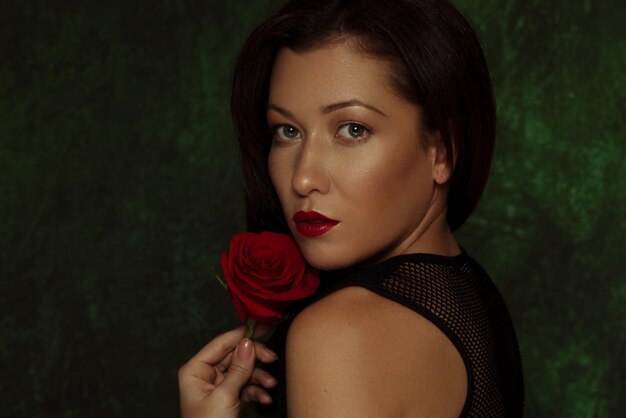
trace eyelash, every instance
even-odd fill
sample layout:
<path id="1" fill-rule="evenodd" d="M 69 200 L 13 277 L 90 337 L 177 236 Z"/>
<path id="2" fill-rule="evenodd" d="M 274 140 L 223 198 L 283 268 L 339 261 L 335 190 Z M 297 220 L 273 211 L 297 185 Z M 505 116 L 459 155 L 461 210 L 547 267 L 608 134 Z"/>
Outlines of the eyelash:
<path id="1" fill-rule="evenodd" d="M 337 131 L 339 131 L 347 126 L 356 125 L 364 129 L 364 133 L 360 137 L 347 139 L 349 138 L 341 137 L 341 138 L 352 144 L 357 144 L 362 142 L 366 140 L 370 135 L 372 130 L 366 125 L 360 122 L 352 122 L 343 122 L 337 127 Z M 271 126 L 272 131 L 274 134 L 274 138 L 280 141 L 289 141 L 289 139 L 283 139 L 278 137 L 278 131 L 280 128 L 291 127 L 297 130 L 296 128 L 291 125 L 287 124 L 280 124 Z M 299 130 L 297 134 L 300 134 Z M 296 138 L 290 138 L 293 139 L 298 139 Z"/>

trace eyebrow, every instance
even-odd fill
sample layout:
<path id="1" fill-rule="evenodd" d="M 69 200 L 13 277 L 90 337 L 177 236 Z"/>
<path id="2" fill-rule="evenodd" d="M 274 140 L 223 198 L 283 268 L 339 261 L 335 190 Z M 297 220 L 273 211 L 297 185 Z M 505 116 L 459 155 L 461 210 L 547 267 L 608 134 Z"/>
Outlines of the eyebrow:
<path id="1" fill-rule="evenodd" d="M 347 107 L 351 107 L 355 106 L 362 107 L 369 109 L 380 114 L 385 117 L 388 117 L 385 113 L 375 107 L 356 99 L 345 101 L 324 106 L 319 110 L 323 114 L 327 114 L 338 110 Z M 271 103 L 268 106 L 268 110 L 274 110 L 290 118 L 295 119 L 295 116 L 289 111 Z"/>

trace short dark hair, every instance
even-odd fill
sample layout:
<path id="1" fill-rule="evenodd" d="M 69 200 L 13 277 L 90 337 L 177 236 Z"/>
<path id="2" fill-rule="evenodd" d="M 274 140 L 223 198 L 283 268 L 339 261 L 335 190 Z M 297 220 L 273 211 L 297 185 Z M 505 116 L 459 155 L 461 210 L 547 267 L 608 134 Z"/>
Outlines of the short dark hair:
<path id="1" fill-rule="evenodd" d="M 270 77 L 277 52 L 284 46 L 294 50 L 306 50 L 332 40 L 353 39 L 363 52 L 391 62 L 393 85 L 403 97 L 420 107 L 422 119 L 426 129 L 439 131 L 454 171 L 449 181 L 447 223 L 453 231 L 462 225 L 475 207 L 484 189 L 488 177 L 495 138 L 495 106 L 490 77 L 485 58 L 478 39 L 469 22 L 446 0 L 396 0 L 383 2 L 367 0 L 290 0 L 276 14 L 257 27 L 247 40 L 236 62 L 232 86 L 231 109 L 236 135 L 240 145 L 244 184 L 248 231 L 256 232 L 264 230 L 289 232 L 276 192 L 271 182 L 267 161 L 273 137 L 266 121 Z"/>

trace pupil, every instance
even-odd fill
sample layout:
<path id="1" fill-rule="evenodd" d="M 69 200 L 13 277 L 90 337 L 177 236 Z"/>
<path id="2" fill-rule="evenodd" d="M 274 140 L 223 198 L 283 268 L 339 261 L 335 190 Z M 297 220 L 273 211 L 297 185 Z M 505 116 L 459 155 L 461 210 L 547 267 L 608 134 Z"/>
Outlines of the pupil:
<path id="1" fill-rule="evenodd" d="M 360 135 L 362 132 L 362 127 L 359 125 L 353 124 L 351 127 L 351 135 L 355 137 L 360 136 Z"/>

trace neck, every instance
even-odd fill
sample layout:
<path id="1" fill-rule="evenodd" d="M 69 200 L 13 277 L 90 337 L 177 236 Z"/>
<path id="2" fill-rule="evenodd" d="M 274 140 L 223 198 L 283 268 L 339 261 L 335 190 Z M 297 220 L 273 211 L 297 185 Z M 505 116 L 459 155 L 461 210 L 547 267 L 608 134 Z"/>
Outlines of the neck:
<path id="1" fill-rule="evenodd" d="M 458 255 L 462 252 L 453 235 L 447 223 L 447 187 L 438 184 L 434 189 L 428 208 L 424 217 L 410 235 L 406 237 L 401 245 L 388 252 L 384 253 L 380 256 L 374 259 L 369 259 L 357 264 L 353 267 L 358 268 L 376 264 L 394 256 L 403 254 L 420 253 L 425 253 L 446 256 L 454 256 Z"/>
<path id="2" fill-rule="evenodd" d="M 446 256 L 453 256 L 461 254 L 461 250 L 454 237 L 447 223 L 447 209 L 448 183 L 442 185 L 435 184 L 427 210 L 422 220 L 412 233 L 405 241 L 405 245 L 397 251 L 398 254 L 411 253 L 425 253 L 436 254 Z"/>
<path id="3" fill-rule="evenodd" d="M 418 239 L 408 246 L 403 253 L 428 253 L 446 256 L 456 256 L 462 252 L 448 225 L 446 217 L 448 212 L 445 207 L 435 213 L 431 223 L 426 225 Z"/>

